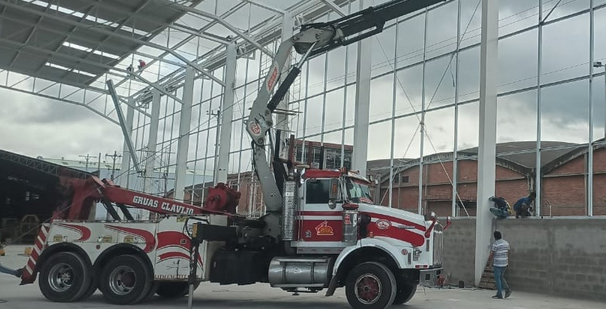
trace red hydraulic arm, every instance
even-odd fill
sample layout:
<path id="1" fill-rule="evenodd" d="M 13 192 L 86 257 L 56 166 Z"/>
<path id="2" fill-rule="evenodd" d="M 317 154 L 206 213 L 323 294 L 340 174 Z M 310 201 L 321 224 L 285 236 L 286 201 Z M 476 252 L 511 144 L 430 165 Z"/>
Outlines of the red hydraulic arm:
<path id="1" fill-rule="evenodd" d="M 84 180 L 76 179 L 63 180 L 62 183 L 67 192 L 71 197 L 71 205 L 63 205 L 58 208 L 53 216 L 54 219 L 87 220 L 91 210 L 94 206 L 96 202 L 102 202 L 108 207 L 113 207 L 109 204 L 113 203 L 120 207 L 132 207 L 149 211 L 160 214 L 183 214 L 187 215 L 216 214 L 234 216 L 234 207 L 229 207 L 231 212 L 223 211 L 215 205 L 211 208 L 205 208 L 197 206 L 126 189 L 120 187 L 107 180 L 101 180 L 96 177 L 92 176 Z M 224 190 L 232 190 L 226 186 Z"/>

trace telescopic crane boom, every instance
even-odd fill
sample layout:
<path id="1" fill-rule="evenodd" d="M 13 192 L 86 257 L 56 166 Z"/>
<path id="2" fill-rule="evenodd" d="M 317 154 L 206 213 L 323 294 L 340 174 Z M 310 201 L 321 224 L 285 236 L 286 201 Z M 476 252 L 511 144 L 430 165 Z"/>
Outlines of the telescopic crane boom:
<path id="1" fill-rule="evenodd" d="M 447 0 L 395 0 L 374 7 L 370 7 L 366 9 L 330 22 L 314 23 L 302 25 L 301 31 L 289 39 L 281 43 L 275 56 L 272 65 L 254 102 L 245 127 L 252 140 L 254 168 L 263 190 L 267 213 L 281 213 L 282 201 L 281 191 L 266 160 L 265 146 L 265 137 L 273 124 L 272 115 L 278 104 L 283 98 L 291 85 L 299 74 L 305 61 L 314 56 L 331 50 L 341 46 L 345 46 L 382 32 L 386 22 L 393 19 L 428 7 Z M 292 67 L 272 97 L 271 93 L 279 80 L 282 71 L 293 47 L 296 52 L 303 55 L 299 62 Z"/>

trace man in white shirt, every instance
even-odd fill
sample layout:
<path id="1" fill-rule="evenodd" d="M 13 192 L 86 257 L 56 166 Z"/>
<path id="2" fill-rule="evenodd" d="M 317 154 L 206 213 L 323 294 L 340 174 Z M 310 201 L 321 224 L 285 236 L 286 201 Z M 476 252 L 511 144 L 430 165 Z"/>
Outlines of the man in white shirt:
<path id="1" fill-rule="evenodd" d="M 505 290 L 505 299 L 511 295 L 511 291 L 504 277 L 505 272 L 508 266 L 508 259 L 510 247 L 509 243 L 503 239 L 501 234 L 499 231 L 495 231 L 493 235 L 494 235 L 495 241 L 492 246 L 491 253 L 489 259 L 492 262 L 495 282 L 497 287 L 497 294 L 491 297 L 497 299 L 503 299 L 503 290 Z"/>

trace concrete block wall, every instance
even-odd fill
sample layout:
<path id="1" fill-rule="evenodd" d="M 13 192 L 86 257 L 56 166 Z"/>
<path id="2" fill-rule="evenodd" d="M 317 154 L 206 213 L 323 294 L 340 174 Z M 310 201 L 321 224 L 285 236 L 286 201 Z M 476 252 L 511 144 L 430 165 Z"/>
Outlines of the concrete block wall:
<path id="1" fill-rule="evenodd" d="M 501 231 L 504 239 L 511 243 L 510 264 L 505 277 L 513 290 L 521 290 L 567 297 L 606 300 L 606 219 L 589 219 L 510 219 L 497 222 L 497 229 Z M 457 284 L 459 280 L 464 280 L 467 287 L 474 284 L 475 219 L 462 218 L 453 220 L 453 224 L 444 234 L 444 248 L 445 252 L 444 265 L 446 273 L 451 275 L 450 284 Z"/>

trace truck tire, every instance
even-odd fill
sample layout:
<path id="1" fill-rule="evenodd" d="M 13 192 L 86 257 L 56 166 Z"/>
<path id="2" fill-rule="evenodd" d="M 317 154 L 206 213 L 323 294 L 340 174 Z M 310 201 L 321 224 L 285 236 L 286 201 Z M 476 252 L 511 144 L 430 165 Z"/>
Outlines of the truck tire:
<path id="1" fill-rule="evenodd" d="M 189 294 L 189 282 L 161 282 L 156 294 L 164 298 L 177 298 L 185 296 Z M 199 283 L 194 283 L 194 291 L 199 285 Z"/>
<path id="2" fill-rule="evenodd" d="M 88 289 L 78 300 L 78 301 L 82 301 L 87 299 L 95 293 L 97 289 L 97 284 L 93 277 L 91 283 Z"/>
<path id="3" fill-rule="evenodd" d="M 40 272 L 39 288 L 44 296 L 49 300 L 55 302 L 72 302 L 77 301 L 86 293 L 90 286 L 92 281 L 91 270 L 80 256 L 71 252 L 59 252 L 50 256 L 44 263 Z"/>
<path id="4" fill-rule="evenodd" d="M 383 264 L 375 262 L 365 262 L 354 267 L 346 278 L 346 297 L 351 307 L 355 309 L 383 309 L 391 306 L 397 293 L 397 287 L 396 280 L 392 272 Z"/>
<path id="5" fill-rule="evenodd" d="M 134 255 L 121 255 L 111 259 L 104 267 L 99 278 L 99 288 L 103 293 L 105 299 L 110 303 L 122 305 L 129 305 L 137 303 L 144 299 L 148 294 L 153 284 L 153 273 L 149 266 L 140 258 Z"/>
<path id="6" fill-rule="evenodd" d="M 417 288 L 417 284 L 405 282 L 403 279 L 398 278 L 397 281 L 397 291 L 396 296 L 394 300 L 393 305 L 399 305 L 407 303 L 415 295 Z"/>

